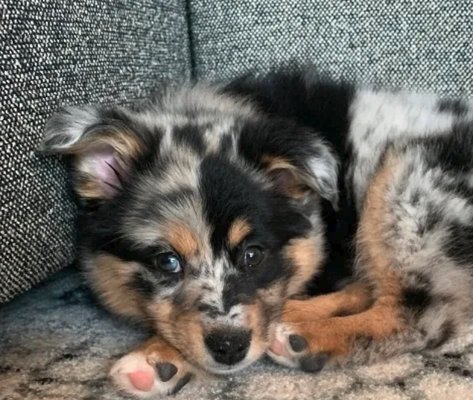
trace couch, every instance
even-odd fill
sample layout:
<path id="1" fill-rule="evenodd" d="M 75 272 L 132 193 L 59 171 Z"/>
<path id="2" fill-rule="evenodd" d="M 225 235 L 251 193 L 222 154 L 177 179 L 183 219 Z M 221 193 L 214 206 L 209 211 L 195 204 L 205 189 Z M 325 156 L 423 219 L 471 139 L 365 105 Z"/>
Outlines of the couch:
<path id="1" fill-rule="evenodd" d="M 115 103 L 125 104 L 150 95 L 164 83 L 203 79 L 224 80 L 248 71 L 260 73 L 276 65 L 298 62 L 312 65 L 336 78 L 346 78 L 364 84 L 437 93 L 446 97 L 473 97 L 473 8 L 470 0 L 380 0 L 358 1 L 334 0 L 81 0 L 66 2 L 55 0 L 0 0 L 0 68 L 1 84 L 0 129 L 0 304 L 0 368 L 0 399 L 119 399 L 108 385 L 105 374 L 110 361 L 139 341 L 145 333 L 111 317 L 97 306 L 74 266 L 75 248 L 74 220 L 76 211 L 62 159 L 43 156 L 37 150 L 45 122 L 55 109 L 66 104 Z M 422 395 L 426 398 L 473 398 L 473 335 L 471 331 L 447 356 L 411 355 L 373 367 L 362 367 L 345 372 L 332 372 L 313 377 L 276 367 L 264 361 L 240 375 L 216 382 L 214 388 L 203 386 L 195 391 L 194 398 L 302 399 L 355 398 L 404 399 Z"/>

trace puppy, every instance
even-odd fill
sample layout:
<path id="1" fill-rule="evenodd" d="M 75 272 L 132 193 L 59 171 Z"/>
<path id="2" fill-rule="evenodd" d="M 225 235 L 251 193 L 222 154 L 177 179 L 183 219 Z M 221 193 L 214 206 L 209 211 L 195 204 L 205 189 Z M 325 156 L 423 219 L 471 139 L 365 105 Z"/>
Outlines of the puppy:
<path id="1" fill-rule="evenodd" d="M 473 297 L 473 104 L 420 95 L 364 89 L 319 79 L 314 72 L 276 72 L 257 80 L 247 76 L 225 85 L 196 85 L 164 91 L 160 96 L 131 108 L 91 106 L 65 109 L 51 119 L 46 128 L 44 150 L 68 156 L 71 167 L 71 181 L 80 204 L 80 258 L 89 283 L 107 308 L 118 314 L 149 324 L 157 335 L 115 364 L 110 375 L 119 388 L 140 397 L 176 393 L 200 370 L 222 375 L 243 369 L 266 353 L 280 364 L 316 373 L 325 366 L 370 362 L 407 351 L 438 348 L 461 331 L 471 313 Z M 339 291 L 333 291 L 349 276 L 352 282 Z M 307 293 L 321 296 L 303 298 Z"/>

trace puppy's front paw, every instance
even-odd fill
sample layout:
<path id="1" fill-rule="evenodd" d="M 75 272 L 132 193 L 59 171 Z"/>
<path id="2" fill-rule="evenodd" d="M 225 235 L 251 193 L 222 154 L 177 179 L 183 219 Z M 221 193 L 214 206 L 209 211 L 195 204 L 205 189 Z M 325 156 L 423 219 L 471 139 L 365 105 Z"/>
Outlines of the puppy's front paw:
<path id="1" fill-rule="evenodd" d="M 113 366 L 110 372 L 110 377 L 118 389 L 140 398 L 151 398 L 155 396 L 175 394 L 187 384 L 193 376 L 190 365 L 175 351 L 167 351 L 159 352 L 158 346 L 148 346 L 128 354 L 117 361 Z"/>
<path id="2" fill-rule="evenodd" d="M 275 336 L 267 352 L 268 356 L 277 363 L 292 368 L 299 368 L 307 372 L 315 373 L 321 371 L 330 359 L 329 354 L 323 351 L 311 352 L 310 346 L 308 340 L 292 324 L 280 324 L 276 327 Z"/>

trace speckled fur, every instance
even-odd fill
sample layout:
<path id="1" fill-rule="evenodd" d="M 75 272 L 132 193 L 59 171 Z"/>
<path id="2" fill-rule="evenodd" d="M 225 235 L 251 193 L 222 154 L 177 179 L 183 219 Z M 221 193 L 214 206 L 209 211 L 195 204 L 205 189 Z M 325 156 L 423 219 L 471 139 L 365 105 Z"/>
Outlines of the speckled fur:
<path id="1" fill-rule="evenodd" d="M 354 251 L 348 259 L 353 261 L 353 276 L 371 289 L 374 301 L 366 316 L 392 295 L 388 312 L 396 313 L 396 327 L 389 333 L 380 333 L 356 324 L 342 342 L 347 346 L 343 357 L 336 357 L 337 364 L 370 362 L 408 351 L 438 348 L 460 333 L 472 316 L 473 294 L 473 238 L 472 234 L 473 214 L 473 102 L 438 98 L 434 96 L 353 87 L 344 83 L 322 82 L 312 72 L 295 75 L 277 73 L 259 82 L 250 78 L 239 82 L 236 90 L 258 100 L 263 108 L 306 123 L 320 130 L 324 138 L 337 150 L 341 166 L 340 186 L 342 208 L 334 223 L 348 228 L 336 230 L 347 234 L 337 238 L 334 242 L 347 241 Z M 376 244 L 365 239 L 362 233 L 363 214 L 375 212 L 367 193 L 376 182 L 375 178 L 385 167 L 386 159 L 395 157 L 397 161 L 389 173 L 389 181 L 379 191 L 383 209 L 381 219 L 377 220 L 377 237 L 372 238 L 382 246 L 381 262 L 364 257 L 366 247 L 371 254 Z M 323 329 L 324 322 L 285 329 L 291 334 L 306 336 L 310 345 L 321 353 L 337 351 L 310 337 L 312 331 L 330 332 Z M 306 353 L 295 354 L 289 349 L 284 365 L 298 365 Z M 363 313 L 355 317 L 337 318 L 326 320 L 341 329 L 350 321 L 361 317 Z M 340 89 L 347 88 L 346 96 L 340 100 Z M 324 104 L 325 115 L 320 115 L 320 104 Z M 350 222 L 342 221 L 348 214 Z M 283 89 L 275 86 L 278 81 Z M 372 273 L 377 267 L 380 273 Z M 389 279 L 397 281 L 390 284 Z"/>
<path id="2" fill-rule="evenodd" d="M 226 373 L 246 366 L 261 356 L 277 333 L 305 335 L 311 353 L 334 353 L 339 364 L 368 362 L 407 351 L 438 348 L 460 332 L 471 313 L 473 298 L 473 178 L 473 103 L 439 99 L 433 96 L 365 89 L 319 79 L 314 73 L 275 73 L 261 79 L 243 78 L 225 86 L 199 85 L 166 92 L 162 96 L 129 109 L 82 108 L 69 109 L 53 118 L 46 129 L 45 148 L 51 152 L 73 155 L 73 182 L 82 203 L 82 256 L 93 288 L 112 311 L 152 322 L 153 326 L 191 363 L 212 372 Z M 367 285 L 373 298 L 368 309 L 354 315 L 327 317 L 324 323 L 344 326 L 344 337 L 327 349 L 310 335 L 321 327 L 312 321 L 298 321 L 299 328 L 278 329 L 278 322 L 284 315 L 284 303 L 293 296 L 333 291 L 347 275 Z M 266 250 L 271 268 L 243 273 L 226 245 L 221 243 L 233 222 L 240 217 L 250 221 L 250 231 L 260 231 L 273 240 Z M 204 346 L 204 336 L 222 326 L 225 330 L 244 329 L 253 332 L 248 355 L 237 368 L 224 368 L 213 361 Z M 178 279 L 157 272 L 152 263 L 158 247 L 167 251 L 173 244 L 169 226 L 181 226 L 179 236 L 187 248 L 185 275 Z M 368 200 L 381 172 L 389 177 L 377 194 L 382 209 L 377 220 L 375 240 L 363 234 L 373 204 Z M 115 277 L 102 274 L 95 261 L 105 254 L 118 258 L 127 272 L 119 276 L 126 290 L 111 290 Z M 349 321 L 369 321 L 374 309 L 394 320 L 390 328 Z M 288 352 L 284 365 L 300 366 L 313 354 Z M 301 255 L 289 250 L 300 240 L 309 240 L 315 249 L 300 246 Z M 333 268 L 343 257 L 345 275 Z M 136 307 L 124 307 L 122 302 L 126 294 Z M 383 251 L 374 258 L 370 255 L 378 244 Z M 396 164 L 385 164 L 394 157 Z"/>

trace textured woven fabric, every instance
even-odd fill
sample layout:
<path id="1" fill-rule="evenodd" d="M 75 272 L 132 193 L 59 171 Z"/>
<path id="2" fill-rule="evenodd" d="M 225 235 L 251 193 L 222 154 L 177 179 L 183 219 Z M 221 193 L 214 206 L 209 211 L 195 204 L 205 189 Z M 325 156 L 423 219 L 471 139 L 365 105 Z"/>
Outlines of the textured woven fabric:
<path id="1" fill-rule="evenodd" d="M 85 0 L 70 2 L 55 0 L 0 0 L 0 74 L 1 80 L 0 105 L 0 302 L 4 302 L 68 263 L 73 257 L 73 228 L 74 208 L 66 187 L 64 166 L 60 160 L 38 156 L 34 151 L 40 142 L 45 121 L 59 105 L 90 103 L 125 103 L 128 99 L 146 96 L 159 81 L 173 79 L 184 79 L 190 75 L 189 45 L 185 3 L 181 0 L 157 2 L 150 0 Z"/>
<path id="2" fill-rule="evenodd" d="M 0 396 L 0 400 L 131 400 L 129 396 L 119 395 L 112 387 L 107 375 L 113 362 L 145 339 L 144 333 L 120 321 L 96 306 L 89 290 L 82 284 L 76 272 L 67 269 L 58 274 L 46 284 L 0 308 Z M 450 345 L 445 354 L 408 354 L 369 366 L 352 367 L 312 374 L 275 365 L 268 360 L 261 360 L 252 366 L 234 374 L 207 381 L 191 382 L 173 397 L 158 397 L 154 399 L 185 400 L 473 400 L 473 324 L 470 325 L 465 335 Z"/>
<path id="3" fill-rule="evenodd" d="M 195 60 L 195 75 L 200 78 L 227 78 L 251 69 L 263 70 L 276 64 L 294 60 L 311 63 L 333 76 L 354 79 L 359 82 L 390 87 L 401 87 L 424 91 L 433 91 L 443 95 L 473 96 L 473 6 L 471 0 L 419 0 L 413 1 L 377 0 L 357 1 L 335 0 L 267 0 L 263 1 L 243 0 L 232 2 L 224 0 L 190 0 L 192 37 Z"/>
<path id="4" fill-rule="evenodd" d="M 158 81 L 187 79 L 193 64 L 193 75 L 198 78 L 228 78 L 251 69 L 262 71 L 274 65 L 292 60 L 312 63 L 335 77 L 341 76 L 367 83 L 437 92 L 444 95 L 473 96 L 473 8 L 470 0 L 368 1 L 316 0 L 242 0 L 231 2 L 224 0 L 132 0 L 122 1 L 82 0 L 74 2 L 21 0 L 0 0 L 0 302 L 5 301 L 66 264 L 73 258 L 73 227 L 74 209 L 67 190 L 63 164 L 57 159 L 40 157 L 33 151 L 40 142 L 42 127 L 53 110 L 62 104 L 125 102 L 131 98 L 146 96 Z M 186 11 L 190 12 L 190 26 L 186 20 Z M 191 43 L 187 40 L 190 27 Z"/>

